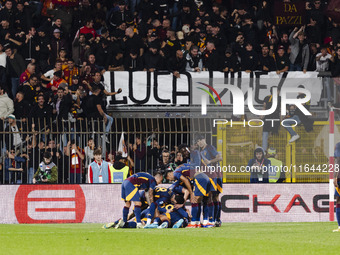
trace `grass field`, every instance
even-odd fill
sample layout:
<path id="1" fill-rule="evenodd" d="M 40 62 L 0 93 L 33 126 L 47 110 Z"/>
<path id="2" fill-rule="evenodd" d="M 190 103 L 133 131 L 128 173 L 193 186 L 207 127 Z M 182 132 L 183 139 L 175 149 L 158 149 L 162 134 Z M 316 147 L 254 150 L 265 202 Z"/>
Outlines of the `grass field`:
<path id="1" fill-rule="evenodd" d="M 228 254 L 332 254 L 338 251 L 340 237 L 340 233 L 331 233 L 337 224 L 329 222 L 325 223 L 224 223 L 221 228 L 207 229 L 117 229 L 104 230 L 99 224 L 57 224 L 35 225 L 0 225 L 0 254 L 78 254 L 161 254 L 203 254 L 207 255 Z"/>

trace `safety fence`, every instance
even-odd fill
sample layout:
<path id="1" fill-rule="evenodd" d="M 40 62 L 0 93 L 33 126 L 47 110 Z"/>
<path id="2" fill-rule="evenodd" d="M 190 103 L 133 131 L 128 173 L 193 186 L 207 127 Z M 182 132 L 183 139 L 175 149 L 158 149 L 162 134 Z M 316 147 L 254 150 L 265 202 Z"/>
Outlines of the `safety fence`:
<path id="1" fill-rule="evenodd" d="M 277 134 L 270 134 L 268 141 L 268 148 L 273 147 L 277 153 L 275 158 L 282 161 L 284 167 L 282 168 L 285 173 L 285 182 L 328 182 L 329 178 L 329 125 L 328 121 L 316 121 L 313 126 L 313 130 L 307 133 L 302 125 L 294 128 L 296 132 L 300 135 L 300 139 L 292 143 L 288 143 L 291 137 L 285 128 L 281 126 Z M 240 167 L 247 166 L 249 159 L 254 158 L 254 150 L 262 145 L 262 129 L 258 123 L 251 123 L 252 126 L 244 126 L 244 122 L 234 122 L 232 127 L 229 125 L 218 125 L 216 137 L 217 141 L 217 150 L 221 152 L 223 156 L 223 166 L 235 166 L 236 171 L 232 169 L 228 169 L 224 175 L 224 182 L 249 182 L 250 174 L 248 171 L 242 172 Z M 339 128 L 340 122 L 335 122 L 335 141 L 340 141 L 340 137 Z"/>
<path id="2" fill-rule="evenodd" d="M 83 119 L 72 122 L 68 121 L 46 120 L 14 121 L 9 119 L 1 124 L 2 130 L 0 134 L 1 155 L 0 160 L 1 165 L 0 176 L 0 182 L 9 184 L 32 183 L 33 176 L 43 159 L 44 151 L 50 151 L 52 155 L 52 161 L 58 166 L 58 183 L 86 183 L 86 175 L 88 166 L 93 160 L 93 152 L 95 148 L 101 148 L 103 158 L 113 164 L 117 151 L 127 152 L 127 164 L 130 168 L 130 173 L 145 171 L 152 173 L 163 161 L 162 152 L 170 153 L 169 161 L 174 161 L 177 147 L 181 144 L 189 144 L 189 119 L 185 118 L 172 119 L 168 118 L 114 118 L 111 126 L 107 132 L 107 124 L 103 120 Z M 168 164 L 168 160 L 164 160 L 164 166 Z M 122 134 L 125 141 L 121 143 Z M 139 142 L 140 137 L 140 145 L 135 144 Z"/>
<path id="3" fill-rule="evenodd" d="M 1 158 L 0 183 L 7 184 L 32 183 L 33 176 L 42 160 L 43 153 L 49 150 L 52 154 L 52 159 L 58 168 L 58 183 L 86 183 L 87 166 L 93 161 L 93 150 L 99 146 L 102 150 L 103 158 L 112 163 L 118 151 L 126 151 L 129 157 L 127 163 L 130 167 L 130 173 L 142 171 L 152 172 L 161 168 L 172 169 L 184 161 L 177 149 L 180 144 L 193 145 L 194 133 L 205 134 L 207 143 L 215 146 L 222 156 L 221 166 L 235 166 L 224 173 L 224 182 L 245 183 L 249 182 L 250 172 L 241 172 L 241 166 L 246 166 L 249 160 L 254 157 L 254 149 L 262 144 L 262 128 L 253 123 L 254 127 L 235 122 L 233 126 L 226 125 L 213 127 L 213 120 L 209 118 L 190 118 L 180 117 L 176 118 L 115 118 L 109 131 L 105 132 L 106 124 L 101 120 L 79 120 L 75 122 L 63 121 L 11 121 L 2 123 L 3 131 L 0 132 Z M 277 134 L 269 136 L 269 147 L 274 147 L 277 152 L 276 158 L 282 161 L 284 166 L 287 166 L 285 182 L 327 182 L 329 178 L 328 166 L 329 128 L 327 120 L 321 122 L 315 121 L 312 131 L 307 133 L 302 126 L 298 126 L 294 129 L 302 137 L 296 142 L 289 144 L 290 134 L 281 126 Z M 335 122 L 335 140 L 340 141 L 339 122 Z M 170 158 L 162 157 L 163 153 L 170 153 Z M 170 167 L 169 162 L 177 163 Z M 137 138 L 140 138 L 140 146 L 138 143 Z"/>

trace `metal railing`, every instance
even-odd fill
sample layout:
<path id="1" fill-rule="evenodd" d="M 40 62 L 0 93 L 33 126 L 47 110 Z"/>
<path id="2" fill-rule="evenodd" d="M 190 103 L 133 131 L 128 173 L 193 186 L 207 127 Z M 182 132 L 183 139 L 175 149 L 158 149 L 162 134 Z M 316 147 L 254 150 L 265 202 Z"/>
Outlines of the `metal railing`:
<path id="1" fill-rule="evenodd" d="M 228 172 L 224 174 L 224 182 L 249 182 L 250 173 L 243 173 L 239 171 L 240 167 L 248 164 L 249 159 L 253 158 L 254 149 L 262 144 L 262 128 L 233 126 L 234 127 L 212 128 L 212 118 L 196 118 L 180 117 L 178 118 L 114 118 L 113 124 L 109 132 L 105 133 L 105 122 L 98 120 L 79 120 L 75 122 L 63 121 L 16 121 L 18 130 L 12 129 L 9 122 L 4 123 L 3 131 L 0 132 L 0 138 L 1 152 L 0 161 L 2 168 L 0 172 L 0 183 L 32 183 L 32 178 L 42 159 L 43 152 L 50 151 L 53 155 L 53 161 L 58 167 L 58 183 L 86 183 L 87 166 L 92 162 L 91 151 L 98 146 L 102 148 L 103 158 L 113 163 L 114 157 L 118 150 L 120 140 L 123 132 L 127 152 L 131 159 L 129 163 L 131 173 L 142 171 L 151 172 L 158 169 L 162 162 L 162 150 L 170 151 L 172 159 L 176 156 L 177 148 L 180 144 L 192 145 L 193 133 L 205 134 L 207 143 L 214 145 L 222 155 L 221 165 L 231 165 L 237 168 L 237 172 Z M 268 147 L 275 147 L 277 151 L 277 158 L 282 161 L 285 166 L 296 166 L 295 171 L 286 172 L 286 182 L 328 182 L 328 122 L 324 121 L 314 122 L 314 130 L 307 134 L 301 125 L 295 128 L 301 137 L 299 141 L 292 144 L 287 143 L 291 135 L 281 126 L 277 135 L 269 136 Z M 72 144 L 84 155 L 84 159 L 75 159 L 72 149 Z M 137 137 L 141 137 L 141 144 L 137 149 L 133 147 Z M 336 121 L 336 138 L 339 133 L 338 127 L 340 123 Z M 88 143 L 91 139 L 94 145 L 91 149 Z M 150 151 L 158 147 L 155 154 Z M 31 124 L 35 122 L 34 131 Z"/>
<path id="2" fill-rule="evenodd" d="M 43 151 L 51 151 L 53 162 L 58 166 L 58 183 L 86 183 L 87 166 L 94 160 L 89 156 L 94 148 L 101 147 L 103 159 L 114 161 L 114 157 L 118 150 L 119 144 L 123 131 L 127 152 L 131 159 L 129 163 L 131 173 L 144 171 L 152 173 L 163 159 L 148 152 L 159 143 L 159 152 L 160 156 L 163 149 L 169 151 L 173 158 L 176 151 L 177 146 L 183 143 L 189 144 L 189 119 L 185 118 L 172 119 L 168 118 L 115 118 L 109 132 L 105 133 L 105 124 L 103 120 L 87 119 L 81 119 L 74 122 L 67 121 L 45 120 L 16 121 L 16 126 L 7 122 L 3 122 L 3 130 L 0 134 L 1 155 L 0 160 L 2 167 L 0 174 L 0 183 L 20 184 L 25 183 L 32 183 L 32 178 L 42 160 Z M 72 153 L 72 146 L 76 146 L 83 155 L 85 159 L 75 158 L 75 153 Z M 141 144 L 137 149 L 143 155 L 141 160 L 138 154 L 133 148 L 138 136 L 141 140 Z M 93 147 L 89 148 L 90 139 L 95 143 Z"/>

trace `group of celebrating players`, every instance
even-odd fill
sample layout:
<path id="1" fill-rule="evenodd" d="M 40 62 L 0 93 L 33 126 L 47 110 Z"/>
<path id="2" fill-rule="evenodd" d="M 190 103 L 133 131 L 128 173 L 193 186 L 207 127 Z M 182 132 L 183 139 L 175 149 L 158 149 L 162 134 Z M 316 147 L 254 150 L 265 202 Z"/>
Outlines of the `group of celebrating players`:
<path id="1" fill-rule="evenodd" d="M 142 172 L 134 174 L 122 182 L 122 191 L 121 196 L 125 203 L 123 210 L 123 217 L 114 222 L 105 224 L 102 228 L 178 228 L 182 227 L 193 228 L 200 228 L 221 227 L 221 204 L 219 200 L 219 194 L 222 193 L 222 178 L 221 173 L 213 173 L 205 171 L 199 171 L 204 167 L 216 165 L 223 159 L 214 146 L 207 144 L 204 136 L 198 134 L 195 139 L 195 144 L 189 150 L 188 146 L 184 146 L 184 151 L 189 152 L 190 156 L 186 163 L 179 166 L 173 171 L 170 170 L 164 173 L 156 172 L 153 176 L 148 173 Z M 156 186 L 163 182 L 163 177 L 173 183 L 168 187 Z M 191 206 L 191 212 L 186 207 L 186 201 L 190 198 Z M 134 207 L 133 212 L 129 214 L 130 208 L 133 201 Z M 202 215 L 203 222 L 201 222 L 201 213 Z"/>

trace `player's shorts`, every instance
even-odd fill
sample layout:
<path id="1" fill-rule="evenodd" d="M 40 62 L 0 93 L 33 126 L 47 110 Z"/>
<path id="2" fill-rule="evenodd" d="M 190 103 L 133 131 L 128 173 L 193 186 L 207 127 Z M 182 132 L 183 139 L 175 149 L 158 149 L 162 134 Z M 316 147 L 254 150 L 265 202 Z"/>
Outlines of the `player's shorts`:
<path id="1" fill-rule="evenodd" d="M 219 194 L 223 192 L 223 188 L 222 183 L 222 181 L 223 183 L 222 178 L 215 178 L 213 179 L 215 186 L 216 187 L 214 187 L 216 191 L 214 191 L 214 194 Z"/>
<path id="2" fill-rule="evenodd" d="M 196 175 L 194 179 L 194 195 L 197 196 L 208 196 L 210 191 L 216 191 L 212 184 L 213 180 L 209 178 L 206 174 L 202 173 L 200 173 Z"/>
<path id="3" fill-rule="evenodd" d="M 170 219 L 171 223 L 170 226 L 173 226 L 178 220 L 182 219 L 182 216 L 177 212 L 170 212 L 172 213 L 167 213 L 166 216 Z"/>
<path id="4" fill-rule="evenodd" d="M 122 184 L 121 191 L 121 198 L 125 201 L 140 201 L 140 195 L 138 187 L 135 187 L 130 181 L 126 180 L 124 180 Z"/>

